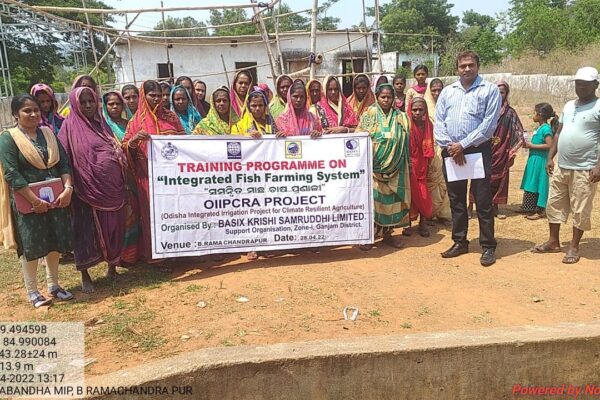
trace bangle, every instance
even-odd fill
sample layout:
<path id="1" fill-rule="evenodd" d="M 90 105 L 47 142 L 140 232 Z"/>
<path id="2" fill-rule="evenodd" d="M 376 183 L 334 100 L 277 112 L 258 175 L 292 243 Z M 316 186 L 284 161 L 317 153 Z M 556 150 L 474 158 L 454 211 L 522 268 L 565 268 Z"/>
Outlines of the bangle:
<path id="1" fill-rule="evenodd" d="M 35 209 L 40 207 L 40 205 L 41 207 L 43 203 L 41 200 L 36 204 L 32 204 L 32 208 Z"/>

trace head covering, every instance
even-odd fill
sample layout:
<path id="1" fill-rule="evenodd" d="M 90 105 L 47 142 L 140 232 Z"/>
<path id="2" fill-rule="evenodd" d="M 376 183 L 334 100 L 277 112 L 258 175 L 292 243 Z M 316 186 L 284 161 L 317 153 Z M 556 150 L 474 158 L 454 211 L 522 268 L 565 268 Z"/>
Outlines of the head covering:
<path id="1" fill-rule="evenodd" d="M 229 90 L 226 86 L 222 86 L 213 92 L 210 98 L 210 108 L 206 117 L 199 122 L 194 130 L 193 134 L 206 135 L 229 135 L 231 132 L 231 127 L 238 122 L 239 119 L 232 109 L 230 103 L 228 112 L 229 116 L 228 121 L 223 121 L 219 115 L 215 105 L 215 100 L 216 94 L 220 92 L 225 93 L 229 100 Z"/>
<path id="2" fill-rule="evenodd" d="M 180 120 L 183 127 L 184 127 L 186 134 L 191 134 L 193 130 L 198 123 L 202 118 L 200 114 L 194 106 L 192 97 L 186 88 L 181 85 L 177 85 L 171 89 L 170 96 L 170 107 L 172 111 L 176 113 Z M 185 113 L 183 114 L 176 111 L 174 101 L 174 93 L 179 90 L 183 90 L 187 98 L 188 102 L 187 108 Z"/>
<path id="3" fill-rule="evenodd" d="M 363 74 L 359 74 L 354 77 L 353 82 L 353 92 L 348 99 L 349 104 L 353 109 L 359 119 L 365 111 L 372 105 L 376 103 L 376 101 L 374 93 L 370 86 L 371 86 L 371 81 L 367 75 Z M 357 79 L 362 76 L 367 79 L 367 92 L 364 97 L 362 101 L 358 100 L 355 90 Z"/>
<path id="4" fill-rule="evenodd" d="M 576 73 L 574 80 L 591 81 L 598 81 L 598 71 L 596 68 L 587 66 L 589 67 L 583 67 L 579 69 Z"/>
<path id="5" fill-rule="evenodd" d="M 312 79 L 307 82 L 305 86 L 305 90 L 307 95 L 307 108 L 310 108 L 313 104 L 317 104 L 312 102 L 312 99 L 310 93 L 310 87 L 312 83 L 316 83 L 318 84 L 320 88 L 321 98 L 323 97 L 324 93 L 322 85 L 317 79 Z M 294 83 L 299 80 L 295 80 L 297 81 L 293 81 Z M 290 89 L 291 91 L 291 86 Z M 289 95 L 288 97 L 289 100 Z M 289 90 L 288 93 L 289 94 Z"/>
<path id="6" fill-rule="evenodd" d="M 506 88 L 506 92 L 507 92 L 505 97 L 502 101 L 501 110 L 500 114 L 501 116 L 505 114 L 509 106 L 509 102 L 508 97 L 509 97 L 510 89 L 509 85 L 506 81 L 502 80 L 499 80 L 495 82 L 498 87 L 503 86 Z"/>
<path id="7" fill-rule="evenodd" d="M 338 80 L 333 76 L 327 76 L 323 79 L 321 100 L 318 104 L 318 112 L 320 119 L 321 125 L 328 128 L 340 126 L 351 127 L 356 127 L 358 124 L 358 119 L 354 111 L 343 94 L 341 86 Z M 335 81 L 338 88 L 339 93 L 337 105 L 329 100 L 326 93 L 323 93 L 323 90 L 327 91 L 328 85 L 332 80 Z"/>
<path id="8" fill-rule="evenodd" d="M 123 86 L 121 90 L 122 97 L 124 98 L 124 92 L 128 90 L 134 90 L 135 92 L 138 96 L 138 104 L 139 102 L 139 90 L 136 86 L 131 84 L 126 84 L 128 85 Z M 129 121 L 133 115 L 133 112 L 128 105 L 124 101 L 124 107 L 126 115 L 126 117 Z"/>
<path id="9" fill-rule="evenodd" d="M 121 116 L 122 118 L 125 111 L 126 105 L 124 99 L 121 94 L 118 90 L 108 91 L 103 97 L 102 100 L 102 112 L 105 120 L 115 137 L 121 142 L 125 135 L 125 131 L 126 127 L 123 127 L 116 122 L 112 120 L 108 112 L 106 101 L 104 99 L 109 95 L 115 95 L 119 98 L 123 105 L 123 109 L 124 111 Z M 127 117 L 123 119 L 128 119 Z"/>
<path id="10" fill-rule="evenodd" d="M 433 97 L 431 90 L 432 81 L 433 82 L 441 82 L 441 80 L 437 79 L 433 79 L 428 83 L 427 88 L 424 96 L 425 102 L 426 100 L 428 114 L 431 121 L 434 122 L 435 120 L 435 115 L 436 101 Z M 443 86 L 443 81 L 442 84 Z"/>
<path id="11" fill-rule="evenodd" d="M 247 105 L 243 116 L 232 128 L 232 134 L 236 134 L 240 135 L 249 136 L 250 131 L 255 130 L 261 133 L 261 135 L 268 134 L 275 134 L 277 131 L 274 121 L 271 115 L 269 114 L 268 101 L 266 94 L 258 87 L 254 87 L 254 90 L 248 94 L 247 101 Z M 250 111 L 249 106 L 250 100 L 257 96 L 259 96 L 262 100 L 265 106 L 265 124 L 258 123 Z"/>
<path id="12" fill-rule="evenodd" d="M 39 126 L 45 126 L 49 128 L 53 131 L 55 135 L 58 134 L 64 120 L 64 118 L 57 113 L 58 107 L 58 103 L 51 87 L 47 85 L 42 83 L 37 84 L 32 86 L 30 93 L 35 98 L 38 94 L 44 93 L 50 97 L 52 101 L 52 107 L 48 114 L 42 113 L 40 122 Z"/>
<path id="13" fill-rule="evenodd" d="M 255 85 L 255 90 L 259 89 L 260 90 L 264 93 L 266 97 L 269 102 L 271 101 L 273 97 L 273 93 L 269 87 L 268 84 L 264 83 L 261 83 L 256 86 Z"/>
<path id="14" fill-rule="evenodd" d="M 236 73 L 230 91 L 231 106 L 236 115 L 241 116 L 243 115 L 247 104 L 247 100 L 251 90 L 253 82 L 251 73 L 246 70 L 241 70 Z M 236 91 L 236 83 L 242 73 L 250 78 L 249 87 L 248 91 L 245 98 L 243 99 L 240 98 Z"/>
<path id="15" fill-rule="evenodd" d="M 144 132 L 153 135 L 176 135 L 185 134 L 185 131 L 177 115 L 171 111 L 164 108 L 162 103 L 162 99 L 155 109 L 151 108 L 145 96 L 144 84 L 141 85 L 139 97 L 140 96 L 138 109 L 129 123 L 126 130 L 126 134 L 124 139 L 124 143 L 128 143 L 138 132 Z M 147 142 L 143 141 L 139 143 L 140 151 L 147 155 Z"/>
<path id="16" fill-rule="evenodd" d="M 279 86 L 283 79 L 287 79 L 292 80 L 288 75 L 279 75 L 276 80 L 275 90 L 275 94 L 271 101 L 269 105 L 269 110 L 272 117 L 276 119 L 284 110 L 285 108 L 287 98 L 283 100 L 279 95 Z"/>
<path id="17" fill-rule="evenodd" d="M 373 92 L 375 92 L 379 83 L 378 81 L 383 78 L 387 79 L 385 80 L 387 81 L 383 83 L 389 83 L 389 80 L 386 75 L 382 74 L 378 74 L 374 76 L 371 82 L 372 82 L 372 88 Z"/>
<path id="18" fill-rule="evenodd" d="M 426 100 L 422 97 L 415 97 L 407 111 L 410 123 L 410 147 L 422 147 L 422 156 L 429 159 L 434 157 L 433 126 L 428 114 L 428 108 Z M 425 113 L 423 117 L 424 123 L 424 130 L 422 131 L 412 119 L 412 105 L 419 102 L 420 102 L 425 106 L 424 109 Z"/>
<path id="19" fill-rule="evenodd" d="M 72 86 L 72 90 L 81 86 L 83 80 L 88 79 L 86 80 L 90 80 L 95 83 L 93 84 L 95 85 L 93 89 L 99 96 L 99 92 L 97 83 L 92 76 L 84 74 L 81 75 L 78 75 L 74 80 Z"/>
<path id="20" fill-rule="evenodd" d="M 194 100 L 194 104 L 197 110 L 202 118 L 206 117 L 208 113 L 210 108 L 210 104 L 206 100 L 207 91 L 206 93 L 207 86 L 205 82 L 201 80 L 193 80 L 193 93 L 191 93 L 192 97 Z M 205 88 L 205 94 L 203 99 L 199 99 L 195 90 L 195 86 L 199 83 L 203 84 Z"/>
<path id="21" fill-rule="evenodd" d="M 308 97 L 305 86 L 301 80 L 297 79 L 293 83 L 288 92 L 286 108 L 276 121 L 277 128 L 278 130 L 286 133 L 286 136 L 308 135 L 314 130 L 322 132 L 322 127 L 316 116 L 309 112 L 308 107 Z M 293 106 L 291 97 L 293 92 L 299 89 L 304 90 L 307 100 L 303 109 L 297 111 Z"/>
<path id="22" fill-rule="evenodd" d="M 69 95 L 71 107 L 70 117 L 65 120 L 58 137 L 71 159 L 75 192 L 80 199 L 92 207 L 105 211 L 115 211 L 122 207 L 125 202 L 126 193 L 125 188 L 125 179 L 126 159 L 119 143 L 115 141 L 111 130 L 101 113 L 97 110 L 91 122 L 83 113 L 80 101 L 82 94 L 86 92 L 93 96 L 97 104 L 101 100 L 95 91 L 87 87 L 77 87 Z"/>

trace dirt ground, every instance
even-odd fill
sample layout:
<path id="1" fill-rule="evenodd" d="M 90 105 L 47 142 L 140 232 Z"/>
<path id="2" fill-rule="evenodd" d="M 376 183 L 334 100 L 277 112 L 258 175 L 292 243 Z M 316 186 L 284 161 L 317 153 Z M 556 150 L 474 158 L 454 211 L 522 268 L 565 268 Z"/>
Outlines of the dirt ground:
<path id="1" fill-rule="evenodd" d="M 496 221 L 499 261 L 489 269 L 479 265 L 478 227 L 476 218 L 470 222 L 471 253 L 454 259 L 442 259 L 439 254 L 451 245 L 448 228 L 434 227 L 430 238 L 422 238 L 417 235 L 404 239 L 405 249 L 397 250 L 381 245 L 366 253 L 349 247 L 324 250 L 317 254 L 308 251 L 250 262 L 243 256 L 231 256 L 220 263 L 209 259 L 175 262 L 168 266 L 140 266 L 123 272 L 116 283 L 102 278 L 104 267 L 97 267 L 92 271 L 97 280 L 97 291 L 89 296 L 81 292 L 77 274 L 72 265 L 64 265 L 61 274 L 62 283 L 77 296 L 75 301 L 54 304 L 49 310 L 34 311 L 26 301 L 20 272 L 13 252 L 0 252 L 0 321 L 86 321 L 86 356 L 95 361 L 87 367 L 88 374 L 99 374 L 137 365 L 142 362 L 207 347 L 250 345 L 376 335 L 397 335 L 436 331 L 462 330 L 523 325 L 543 325 L 561 322 L 588 322 L 600 319 L 600 196 L 596 197 L 592 231 L 585 234 L 581 248 L 582 261 L 575 265 L 561 264 L 562 254 L 532 254 L 528 249 L 548 238 L 547 220 L 529 221 L 515 213 L 521 201 L 520 182 L 527 154 L 521 153 L 512 169 L 509 205 L 504 208 L 509 218 Z M 342 311 L 345 306 L 356 306 L 360 312 L 356 321 L 344 321 Z M 570 239 L 570 227 L 565 226 L 560 236 L 564 243 Z"/>

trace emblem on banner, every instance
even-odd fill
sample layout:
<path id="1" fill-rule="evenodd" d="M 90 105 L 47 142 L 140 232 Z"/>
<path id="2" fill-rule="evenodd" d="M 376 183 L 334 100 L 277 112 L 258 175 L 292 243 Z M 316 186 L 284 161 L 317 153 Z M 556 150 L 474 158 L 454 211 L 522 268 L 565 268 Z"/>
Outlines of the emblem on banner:
<path id="1" fill-rule="evenodd" d="M 345 152 L 345 156 L 348 157 L 356 157 L 360 156 L 359 140 L 358 142 L 358 140 L 354 138 L 349 138 L 351 139 L 345 139 L 344 144 Z"/>
<path id="2" fill-rule="evenodd" d="M 177 147 L 172 144 L 171 142 L 167 142 L 167 145 L 162 148 L 161 153 L 161 154 L 165 159 L 170 160 L 174 160 L 178 155 L 178 151 Z"/>
<path id="3" fill-rule="evenodd" d="M 288 159 L 301 159 L 302 157 L 302 142 L 298 141 L 286 141 L 285 144 L 285 157 Z"/>
<path id="4" fill-rule="evenodd" d="M 230 159 L 241 159 L 242 157 L 242 152 L 241 143 L 239 142 L 227 142 L 227 158 Z"/>

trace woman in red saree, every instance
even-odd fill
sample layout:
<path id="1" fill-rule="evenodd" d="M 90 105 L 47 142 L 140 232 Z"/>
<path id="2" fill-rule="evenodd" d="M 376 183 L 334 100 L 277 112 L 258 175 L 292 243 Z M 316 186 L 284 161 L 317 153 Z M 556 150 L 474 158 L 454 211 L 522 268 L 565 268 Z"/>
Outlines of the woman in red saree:
<path id="1" fill-rule="evenodd" d="M 322 135 L 323 129 L 317 118 L 309 110 L 307 104 L 307 95 L 304 83 L 298 79 L 292 85 L 288 93 L 287 105 L 283 113 L 275 121 L 277 130 L 276 137 L 301 136 L 305 136 L 318 137 Z"/>
<path id="2" fill-rule="evenodd" d="M 421 97 L 414 97 L 409 105 L 408 113 L 410 122 L 409 147 L 410 149 L 410 172 L 411 206 L 410 213 L 411 221 L 420 217 L 418 227 L 419 234 L 423 237 L 429 237 L 429 232 L 426 226 L 426 221 L 432 217 L 432 199 L 427 186 L 427 179 L 429 164 L 434 157 L 433 125 L 428 115 L 428 111 L 426 101 Z"/>
<path id="3" fill-rule="evenodd" d="M 310 108 L 310 111 L 316 115 L 320 122 L 326 134 L 337 133 L 352 133 L 358 124 L 358 119 L 352 108 L 342 93 L 339 81 L 334 76 L 328 76 L 324 78 L 323 83 L 326 93 L 321 95 L 321 100 Z"/>
<path id="4" fill-rule="evenodd" d="M 375 94 L 371 89 L 371 82 L 367 75 L 363 74 L 358 74 L 353 81 L 353 92 L 348 99 L 348 102 L 353 109 L 356 115 L 359 119 L 368 108 L 376 102 Z"/>
<path id="5" fill-rule="evenodd" d="M 515 110 L 510 106 L 508 98 L 510 90 L 508 83 L 501 80 L 496 83 L 499 89 L 502 100 L 501 110 L 496 129 L 492 138 L 492 160 L 491 189 L 493 196 L 492 200 L 495 216 L 500 219 L 505 219 L 507 216 L 499 211 L 499 204 L 507 204 L 508 199 L 509 179 L 509 170 L 512 166 L 516 155 L 523 142 L 523 126 Z M 474 194 L 470 190 L 469 201 L 469 215 L 471 215 L 474 201 Z"/>
<path id="6" fill-rule="evenodd" d="M 148 161 L 148 150 L 150 135 L 184 135 L 185 131 L 179 119 L 175 113 L 162 107 L 162 97 L 161 88 L 158 82 L 150 80 L 144 82 L 140 90 L 139 106 L 136 112 L 128 124 L 123 143 L 130 166 L 134 176 L 138 193 L 138 208 L 140 213 L 141 231 L 139 243 L 139 253 L 142 258 L 148 261 L 152 260 L 151 253 L 151 234 L 149 200 Z"/>
<path id="7" fill-rule="evenodd" d="M 74 194 L 72 201 L 75 264 L 82 276 L 82 288 L 84 292 L 90 292 L 94 290 L 88 269 L 105 260 L 108 264 L 108 277 L 116 276 L 116 266 L 120 265 L 125 233 L 125 205 L 127 197 L 125 175 L 127 165 L 125 156 L 99 109 L 100 100 L 95 91 L 87 87 L 79 87 L 72 91 L 69 97 L 71 108 L 70 114 L 61 127 L 58 137 L 70 159 L 73 171 Z"/>

